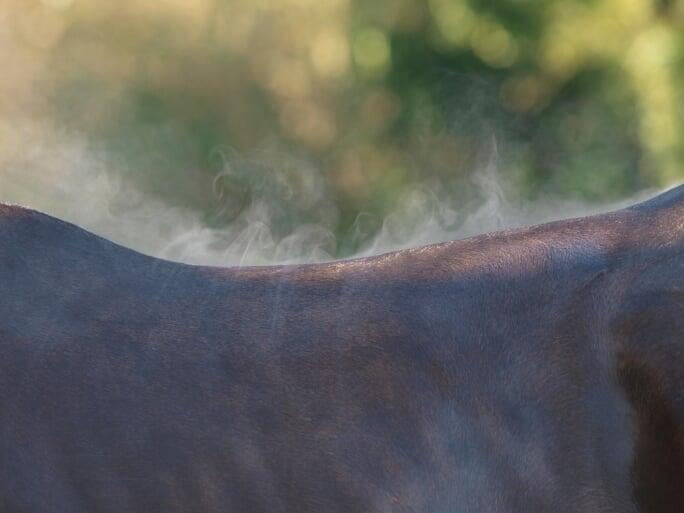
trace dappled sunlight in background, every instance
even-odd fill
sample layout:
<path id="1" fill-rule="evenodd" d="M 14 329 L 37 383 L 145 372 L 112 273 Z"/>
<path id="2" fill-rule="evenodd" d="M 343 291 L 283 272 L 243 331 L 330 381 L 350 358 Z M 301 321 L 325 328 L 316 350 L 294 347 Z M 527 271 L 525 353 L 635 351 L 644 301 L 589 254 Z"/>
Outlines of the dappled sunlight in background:
<path id="1" fill-rule="evenodd" d="M 684 179 L 684 142 L 682 76 L 684 69 L 684 2 L 669 0 L 375 0 L 371 2 L 344 0 L 6 0 L 0 8 L 0 200 L 26 204 L 52 213 L 138 249 L 178 260 L 230 264 L 320 260 L 469 235 L 478 231 L 594 211 L 643 191 L 661 188 Z"/>

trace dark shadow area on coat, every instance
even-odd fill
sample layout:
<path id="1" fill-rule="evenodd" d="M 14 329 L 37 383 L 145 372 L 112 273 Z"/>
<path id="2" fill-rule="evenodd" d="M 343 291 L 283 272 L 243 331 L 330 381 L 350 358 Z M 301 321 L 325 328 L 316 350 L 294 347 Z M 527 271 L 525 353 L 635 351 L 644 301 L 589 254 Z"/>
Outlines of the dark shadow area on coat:
<path id="1" fill-rule="evenodd" d="M 637 361 L 622 356 L 619 368 L 619 378 L 635 411 L 636 444 L 634 464 L 632 471 L 634 483 L 634 499 L 642 513 L 674 513 L 679 512 L 684 501 L 684 450 L 675 415 L 664 394 L 656 371 Z"/>

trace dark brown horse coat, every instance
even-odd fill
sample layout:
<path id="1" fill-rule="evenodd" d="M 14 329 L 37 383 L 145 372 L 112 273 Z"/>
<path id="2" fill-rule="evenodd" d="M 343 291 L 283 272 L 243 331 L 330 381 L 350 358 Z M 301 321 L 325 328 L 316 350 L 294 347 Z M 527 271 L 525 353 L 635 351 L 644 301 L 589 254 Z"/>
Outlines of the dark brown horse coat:
<path id="1" fill-rule="evenodd" d="M 637 206 L 606 215 L 559 222 L 366 258 L 325 264 L 232 269 L 182 265 L 140 255 L 56 219 L 22 208 L 0 205 L 0 513 L 399 513 L 684 512 L 684 186 Z"/>

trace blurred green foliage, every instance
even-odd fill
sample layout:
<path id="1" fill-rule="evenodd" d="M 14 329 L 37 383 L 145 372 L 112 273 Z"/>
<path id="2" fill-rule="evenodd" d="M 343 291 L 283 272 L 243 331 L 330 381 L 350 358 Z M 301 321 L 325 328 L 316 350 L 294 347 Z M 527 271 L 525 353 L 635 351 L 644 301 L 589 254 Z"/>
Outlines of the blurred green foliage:
<path id="1" fill-rule="evenodd" d="M 40 76 L 45 111 L 60 124 L 88 135 L 90 142 L 112 154 L 121 172 L 148 192 L 176 204 L 203 211 L 213 224 L 229 223 L 264 183 L 264 176 L 298 166 L 309 166 L 321 176 L 338 210 L 335 227 L 344 251 L 359 243 L 349 233 L 358 227 L 359 214 L 382 219 L 404 192 L 421 183 L 466 199 L 471 178 L 494 159 L 502 178 L 527 197 L 549 193 L 591 200 L 615 199 L 648 186 L 662 186 L 684 177 L 684 140 L 681 80 L 684 69 L 684 2 L 673 0 L 344 0 L 13 0 L 13 23 L 23 44 L 46 65 Z M 286 223 L 308 222 L 321 211 L 289 208 Z M 368 234 L 378 227 L 370 222 Z"/>

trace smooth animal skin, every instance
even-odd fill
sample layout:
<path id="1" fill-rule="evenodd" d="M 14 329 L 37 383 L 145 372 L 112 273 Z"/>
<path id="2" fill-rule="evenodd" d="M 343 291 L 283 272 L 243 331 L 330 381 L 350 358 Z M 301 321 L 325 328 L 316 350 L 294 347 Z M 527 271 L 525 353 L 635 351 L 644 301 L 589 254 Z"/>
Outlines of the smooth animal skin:
<path id="1" fill-rule="evenodd" d="M 646 202 L 617 212 L 412 249 L 369 258 L 322 264 L 243 268 L 217 268 L 177 264 L 137 254 L 54 218 L 18 207 L 0 205 L 0 513 L 611 513 L 681 513 L 684 509 L 684 185 Z"/>

